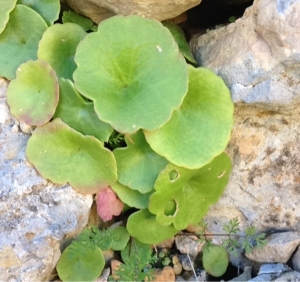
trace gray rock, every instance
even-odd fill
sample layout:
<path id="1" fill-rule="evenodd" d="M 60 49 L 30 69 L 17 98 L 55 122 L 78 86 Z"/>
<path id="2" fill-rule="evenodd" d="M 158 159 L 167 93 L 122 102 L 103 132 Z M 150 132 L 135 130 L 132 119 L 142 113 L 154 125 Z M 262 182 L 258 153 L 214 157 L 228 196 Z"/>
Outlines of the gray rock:
<path id="1" fill-rule="evenodd" d="M 288 266 L 282 263 L 276 263 L 274 264 L 264 264 L 260 267 L 258 275 L 267 274 L 274 274 L 279 276 L 281 274 L 285 272 L 287 272 L 291 270 Z"/>
<path id="2" fill-rule="evenodd" d="M 238 282 L 247 281 L 251 279 L 252 266 L 245 266 L 244 269 L 243 273 L 237 277 L 228 281 L 229 282 L 236 282 L 234 281 Z"/>
<path id="3" fill-rule="evenodd" d="M 292 254 L 300 243 L 300 233 L 296 232 L 285 232 L 273 234 L 268 237 L 268 241 L 267 245 L 262 248 L 263 249 L 254 248 L 251 253 L 247 254 L 246 253 L 246 257 L 253 261 L 260 262 L 280 262 L 285 263 L 288 261 Z"/>
<path id="4" fill-rule="evenodd" d="M 60 241 L 66 236 L 73 236 L 82 230 L 87 223 L 90 209 L 93 200 L 91 195 L 87 196 L 78 194 L 69 185 L 57 186 L 39 176 L 35 170 L 28 162 L 25 155 L 26 144 L 29 136 L 21 132 L 14 119 L 10 115 L 5 97 L 6 81 L 0 78 L 0 197 L 0 281 L 37 281 L 48 280 L 60 256 Z"/>
<path id="5" fill-rule="evenodd" d="M 193 257 L 196 257 L 198 253 L 202 250 L 204 243 L 200 243 L 197 237 L 198 236 L 190 236 L 182 235 L 178 235 L 175 237 L 175 241 L 176 247 L 182 254 L 188 254 Z"/>
<path id="6" fill-rule="evenodd" d="M 125 16 L 133 14 L 149 18 L 153 18 L 161 21 L 164 20 L 173 18 L 179 15 L 189 9 L 199 4 L 200 4 L 201 0 L 187 0 L 175 1 L 167 0 L 163 1 L 155 0 L 130 0 L 126 1 L 118 0 L 113 1 L 109 0 L 64 0 L 70 7 L 78 13 L 86 16 L 92 19 L 96 23 L 98 23 L 105 19 L 110 17 L 114 15 L 123 15 Z"/>
<path id="7" fill-rule="evenodd" d="M 267 282 L 272 281 L 272 276 L 269 274 L 262 274 L 264 275 L 260 275 L 253 278 L 248 281 L 249 282 Z"/>
<path id="8" fill-rule="evenodd" d="M 300 245 L 297 250 L 292 259 L 292 263 L 293 267 L 294 270 L 300 272 Z"/>
<path id="9" fill-rule="evenodd" d="M 300 1 L 290 1 L 282 0 L 278 1 L 268 0 L 255 0 L 253 6 L 247 9 L 243 17 L 235 22 L 225 27 L 219 28 L 199 37 L 195 36 L 190 43 L 198 64 L 209 68 L 213 70 L 224 79 L 226 83 L 231 89 L 233 101 L 236 103 L 244 102 L 250 104 L 262 104 L 266 107 L 274 109 L 275 106 L 288 105 L 296 101 L 300 102 L 300 85 L 299 81 L 300 67 L 300 25 L 299 21 L 300 13 Z"/>
<path id="10" fill-rule="evenodd" d="M 181 264 L 184 270 L 188 271 L 192 271 L 193 269 L 194 259 L 194 258 L 190 256 L 191 262 L 190 261 L 187 255 L 179 255 L 179 261 Z M 190 263 L 192 262 L 192 264 Z"/>
<path id="11" fill-rule="evenodd" d="M 292 272 L 285 273 L 279 276 L 277 279 L 273 280 L 274 281 L 284 281 L 295 282 L 299 282 L 300 280 L 300 273 L 295 271 L 290 271 Z"/>

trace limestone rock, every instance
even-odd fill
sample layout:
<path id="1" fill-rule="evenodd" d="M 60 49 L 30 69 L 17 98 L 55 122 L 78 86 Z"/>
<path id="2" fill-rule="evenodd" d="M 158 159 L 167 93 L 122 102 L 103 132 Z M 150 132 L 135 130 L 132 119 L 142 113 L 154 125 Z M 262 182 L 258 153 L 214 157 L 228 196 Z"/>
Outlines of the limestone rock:
<path id="1" fill-rule="evenodd" d="M 196 257 L 199 252 L 201 251 L 205 243 L 199 241 L 197 237 L 197 236 L 178 235 L 175 237 L 175 241 L 176 247 L 182 254 L 188 254 L 193 257 Z"/>
<path id="2" fill-rule="evenodd" d="M 300 245 L 297 250 L 292 259 L 292 263 L 293 267 L 294 270 L 300 272 Z"/>
<path id="3" fill-rule="evenodd" d="M 242 102 L 253 104 L 262 103 L 266 107 L 273 110 L 275 106 L 288 105 L 296 101 L 300 101 L 300 85 L 299 81 L 300 67 L 300 21 L 298 20 L 300 16 L 300 1 L 294 1 L 280 0 L 276 1 L 270 0 L 255 0 L 253 6 L 247 9 L 243 17 L 235 22 L 225 27 L 214 30 L 199 37 L 195 36 L 191 42 L 191 46 L 198 64 L 210 68 L 223 78 L 231 90 L 233 99 L 235 103 Z"/>
<path id="4" fill-rule="evenodd" d="M 269 236 L 267 245 L 262 248 L 263 249 L 254 248 L 251 253 L 247 254 L 246 253 L 246 257 L 253 261 L 260 262 L 280 262 L 285 263 L 288 261 L 292 254 L 300 243 L 300 233 L 294 232 L 284 232 L 282 233 L 276 233 Z M 264 269 L 260 269 L 260 273 L 267 274 L 271 272 L 267 273 Z M 271 271 L 275 271 L 271 269 Z"/>
<path id="5" fill-rule="evenodd" d="M 29 136 L 19 131 L 19 127 L 11 116 L 6 101 L 5 95 L 7 82 L 0 78 L 0 197 L 0 281 L 43 281 L 48 280 L 60 256 L 60 241 L 66 236 L 71 236 L 81 231 L 85 226 L 88 220 L 89 210 L 92 203 L 92 196 L 84 196 L 76 193 L 69 185 L 57 186 L 40 177 L 32 166 L 27 162 L 25 154 L 26 144 Z"/>
<path id="6" fill-rule="evenodd" d="M 149 18 L 153 18 L 160 21 L 173 18 L 179 15 L 189 9 L 199 4 L 200 4 L 201 0 L 178 0 L 174 1 L 168 0 L 161 1 L 157 0 L 130 0 L 126 1 L 118 0 L 110 1 L 112 0 L 63 0 L 76 12 L 92 19 L 96 23 L 98 23 L 105 19 L 110 17 L 114 15 L 123 15 L 125 16 L 133 14 Z"/>

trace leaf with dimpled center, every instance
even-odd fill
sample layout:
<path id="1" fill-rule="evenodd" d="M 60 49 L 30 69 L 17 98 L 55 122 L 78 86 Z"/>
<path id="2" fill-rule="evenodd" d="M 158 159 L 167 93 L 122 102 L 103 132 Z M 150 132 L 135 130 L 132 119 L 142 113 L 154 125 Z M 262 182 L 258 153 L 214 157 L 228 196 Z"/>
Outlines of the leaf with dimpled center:
<path id="1" fill-rule="evenodd" d="M 7 96 L 7 101 L 10 107 L 10 111 L 15 117 L 29 125 L 36 126 L 43 125 L 51 119 L 58 103 L 59 95 L 59 90 L 58 81 L 55 72 L 48 63 L 40 60 L 35 61 L 28 61 L 20 66 L 17 71 L 16 79 L 12 80 L 8 87 Z"/>
<path id="2" fill-rule="evenodd" d="M 16 4 L 17 0 L 4 0 L 6 1 L 2 1 L 0 7 L 0 34 L 4 30 L 7 23 L 9 19 L 9 15 L 10 13 L 14 8 Z"/>
<path id="3" fill-rule="evenodd" d="M 162 171 L 157 180 L 154 187 L 156 192 L 152 194 L 149 200 L 149 211 L 156 215 L 157 222 L 166 226 L 173 224 L 177 230 L 183 230 L 190 224 L 194 224 L 200 221 L 202 217 L 206 214 L 210 205 L 215 204 L 222 194 L 228 182 L 229 175 L 231 171 L 231 162 L 228 156 L 224 153 L 218 156 L 209 164 L 199 169 L 191 170 L 180 167 L 170 164 Z"/>
<path id="4" fill-rule="evenodd" d="M 110 125 L 99 120 L 94 110 L 94 103 L 85 101 L 75 88 L 71 80 L 66 80 L 62 78 L 59 80 L 60 90 L 60 95 L 59 102 L 54 115 L 54 118 L 59 117 L 66 123 L 74 129 L 85 135 L 93 135 L 101 141 L 107 142 L 113 130 Z"/>
<path id="5" fill-rule="evenodd" d="M 26 153 L 29 160 L 43 177 L 50 180 L 55 183 L 62 184 L 68 182 L 77 191 L 81 193 L 95 193 L 100 189 L 104 188 L 114 183 L 117 179 L 117 172 L 115 160 L 113 154 L 108 149 L 104 148 L 101 142 L 93 136 L 84 136 L 70 127 L 59 119 L 56 119 L 51 122 L 43 126 L 36 129 L 28 142 Z"/>
<path id="6" fill-rule="evenodd" d="M 164 169 L 168 162 L 167 160 L 154 152 L 148 144 L 145 139 L 143 132 L 140 130 L 134 134 L 129 137 L 125 137 L 125 139 L 127 146 L 126 148 L 119 148 L 114 150 L 114 154 L 117 162 L 118 174 L 119 176 L 118 181 L 122 184 L 129 187 L 134 190 L 137 190 L 141 193 L 146 193 L 152 190 L 154 186 L 155 181 L 160 172 Z"/>
<path id="7" fill-rule="evenodd" d="M 0 35 L 0 76 L 10 79 L 15 78 L 15 73 L 19 65 L 31 59 L 34 60 L 37 58 L 37 54 L 38 44 L 44 32 L 47 28 L 47 24 L 40 15 L 33 10 L 24 5 L 18 4 L 10 14 L 9 20 L 4 30 Z"/>
<path id="8" fill-rule="evenodd" d="M 73 23 L 67 23 L 65 24 L 56 24 L 48 28 L 45 32 L 39 44 L 38 54 L 38 58 L 46 61 L 54 68 L 56 72 L 58 77 L 73 79 L 73 73 L 76 67 L 76 65 L 73 58 L 78 44 L 86 35 L 85 31 L 79 26 Z"/>
<path id="9" fill-rule="evenodd" d="M 229 91 L 222 79 L 209 70 L 204 68 L 195 68 L 189 65 L 189 90 L 180 108 L 174 112 L 170 121 L 155 131 L 144 131 L 146 139 L 154 151 L 163 156 L 172 163 L 185 168 L 194 169 L 199 168 L 208 163 L 215 157 L 224 151 L 230 138 L 231 129 L 233 124 L 233 105 Z"/>
<path id="10" fill-rule="evenodd" d="M 133 133 L 140 129 L 155 130 L 169 120 L 174 109 L 178 108 L 187 92 L 188 77 L 186 64 L 170 32 L 157 21 L 134 16 L 125 17 L 121 16 L 116 16 L 103 21 L 98 27 L 98 31 L 87 35 L 78 46 L 75 57 L 75 61 L 78 66 L 74 73 L 75 86 L 81 94 L 94 101 L 96 113 L 102 121 L 110 123 L 119 133 Z"/>
<path id="11" fill-rule="evenodd" d="M 58 18 L 60 10 L 60 1 L 58 0 L 18 0 L 17 4 L 23 4 L 29 7 L 34 10 L 42 16 L 48 25 L 49 26 L 53 24 Z"/>

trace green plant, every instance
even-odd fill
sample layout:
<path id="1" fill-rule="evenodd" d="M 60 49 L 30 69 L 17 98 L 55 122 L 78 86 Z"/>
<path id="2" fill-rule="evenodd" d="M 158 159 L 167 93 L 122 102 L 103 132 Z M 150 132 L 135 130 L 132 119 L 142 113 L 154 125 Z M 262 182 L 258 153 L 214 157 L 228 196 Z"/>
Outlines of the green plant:
<path id="1" fill-rule="evenodd" d="M 4 27 L 0 36 L 0 75 L 12 80 L 8 88 L 7 98 L 12 114 L 25 123 L 36 127 L 28 142 L 26 153 L 28 159 L 43 177 L 60 184 L 68 182 L 77 192 L 97 194 L 98 212 L 106 221 L 120 214 L 124 206 L 138 209 L 129 216 L 126 227 L 130 235 L 145 244 L 155 244 L 169 238 L 190 224 L 199 222 L 210 206 L 216 202 L 223 192 L 228 181 L 231 170 L 230 158 L 223 152 L 228 143 L 233 122 L 233 105 L 229 91 L 222 79 L 208 69 L 194 67 L 187 64 L 182 54 L 191 62 L 196 63 L 178 26 L 136 16 L 115 16 L 104 21 L 96 28 L 90 20 L 69 12 L 65 12 L 60 23 L 55 23 L 59 13 L 59 0 L 24 1 L 10 1 L 8 6 L 1 6 L 0 22 Z M 49 10 L 43 9 L 47 3 Z"/>
<path id="2" fill-rule="evenodd" d="M 196 233 L 200 241 L 205 243 L 203 251 L 203 266 L 206 271 L 212 275 L 216 277 L 222 276 L 225 273 L 229 263 L 229 258 L 228 253 L 235 255 L 237 255 L 237 249 L 242 248 L 246 253 L 250 253 L 254 247 L 261 248 L 265 246 L 267 242 L 265 233 L 257 234 L 255 227 L 248 227 L 245 231 L 245 235 L 236 234 L 241 231 L 239 227 L 240 223 L 238 219 L 236 218 L 230 220 L 228 224 L 224 224 L 223 229 L 226 233 L 222 234 L 209 234 L 209 239 L 207 234 L 205 233 L 207 225 L 203 220 L 198 226 L 200 230 Z M 219 236 L 227 238 L 223 242 L 221 247 L 212 243 L 211 237 L 216 237 Z"/>

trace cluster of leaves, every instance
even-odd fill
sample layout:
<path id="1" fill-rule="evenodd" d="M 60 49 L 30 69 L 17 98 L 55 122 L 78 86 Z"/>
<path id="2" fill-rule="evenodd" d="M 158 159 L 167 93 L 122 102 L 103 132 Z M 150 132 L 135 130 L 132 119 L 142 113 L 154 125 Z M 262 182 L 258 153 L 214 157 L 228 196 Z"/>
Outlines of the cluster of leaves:
<path id="1" fill-rule="evenodd" d="M 210 206 L 218 200 L 226 186 L 231 169 L 230 158 L 223 152 L 228 143 L 233 122 L 233 105 L 229 91 L 222 79 L 209 70 L 187 64 L 186 60 L 196 64 L 182 32 L 175 24 L 132 16 L 117 16 L 110 18 L 95 26 L 92 21 L 70 12 L 63 12 L 62 23 L 53 23 L 59 18 L 60 0 L 8 0 L 0 8 L 0 75 L 10 80 L 7 95 L 7 100 L 12 114 L 21 121 L 35 128 L 28 142 L 26 153 L 28 159 L 43 177 L 59 184 L 68 182 L 77 192 L 96 194 L 98 212 L 104 220 L 109 220 L 114 216 L 120 214 L 125 206 L 137 209 L 128 219 L 126 227 L 130 235 L 145 244 L 156 244 L 172 236 L 190 224 L 199 222 Z M 119 148 L 120 142 L 127 147 Z"/>
<path id="2" fill-rule="evenodd" d="M 200 229 L 197 233 L 201 242 L 206 242 L 203 251 L 203 256 L 202 260 L 204 269 L 209 273 L 215 277 L 221 276 L 226 272 L 229 262 L 229 254 L 237 255 L 237 249 L 243 249 L 246 253 L 250 253 L 254 247 L 262 248 L 266 245 L 267 241 L 265 233 L 257 233 L 255 227 L 248 227 L 245 231 L 245 235 L 239 235 L 238 233 L 241 231 L 239 227 L 240 223 L 237 217 L 230 220 L 228 224 L 224 224 L 223 229 L 226 233 L 222 234 L 209 234 L 210 238 L 216 236 L 221 236 L 226 238 L 221 245 L 217 245 L 213 244 L 211 239 L 208 239 L 207 234 L 205 234 L 207 225 L 203 220 L 199 225 Z"/>

